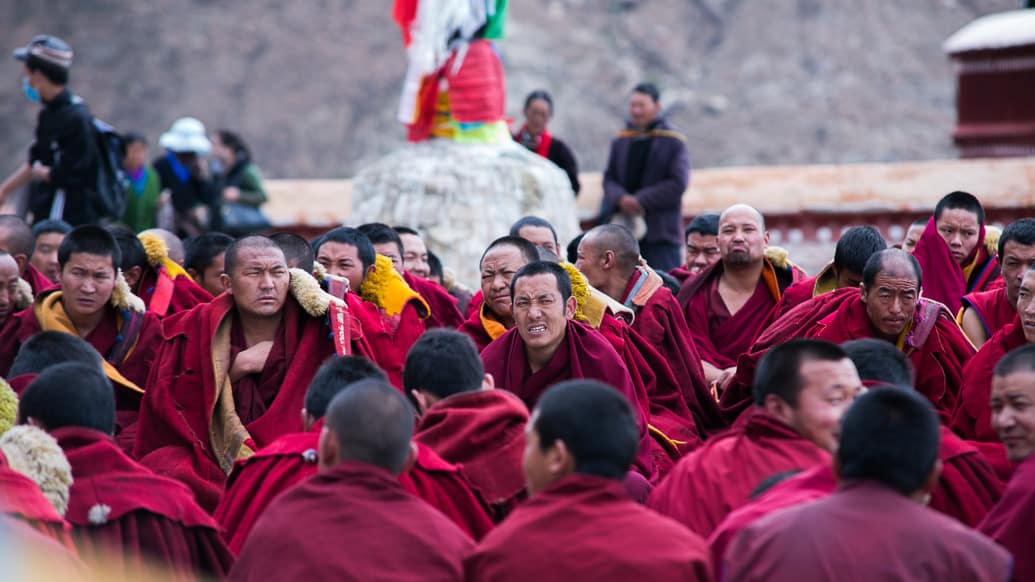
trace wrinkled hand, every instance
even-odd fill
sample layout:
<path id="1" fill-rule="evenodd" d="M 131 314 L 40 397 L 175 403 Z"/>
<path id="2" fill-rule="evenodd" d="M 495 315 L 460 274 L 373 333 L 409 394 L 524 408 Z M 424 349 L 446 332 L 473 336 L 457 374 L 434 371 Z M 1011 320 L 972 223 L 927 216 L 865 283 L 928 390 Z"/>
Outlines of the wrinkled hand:
<path id="1" fill-rule="evenodd" d="M 235 186 L 229 186 L 223 189 L 223 197 L 225 201 L 231 202 L 235 202 L 239 200 L 241 193 L 239 188 Z"/>
<path id="2" fill-rule="evenodd" d="M 40 181 L 45 182 L 50 182 L 51 167 L 36 163 L 32 167 L 32 174 L 34 178 Z"/>
<path id="3" fill-rule="evenodd" d="M 264 341 L 258 343 L 247 349 L 239 353 L 234 360 L 230 372 L 231 381 L 235 381 L 249 374 L 254 374 L 261 373 L 264 367 L 270 351 L 273 346 L 273 341 Z"/>
<path id="4" fill-rule="evenodd" d="M 637 215 L 643 213 L 643 208 L 634 196 L 626 194 L 621 197 L 618 202 L 619 210 L 623 213 L 629 215 Z"/>

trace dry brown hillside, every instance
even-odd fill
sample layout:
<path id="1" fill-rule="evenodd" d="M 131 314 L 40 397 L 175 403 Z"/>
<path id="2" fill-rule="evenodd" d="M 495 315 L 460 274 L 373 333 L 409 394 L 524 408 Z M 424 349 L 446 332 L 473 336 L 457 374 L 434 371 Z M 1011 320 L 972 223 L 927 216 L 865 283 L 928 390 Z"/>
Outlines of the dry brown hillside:
<path id="1" fill-rule="evenodd" d="M 659 82 L 674 122 L 688 134 L 695 166 L 925 159 L 956 156 L 949 137 L 954 119 L 952 69 L 939 48 L 944 38 L 977 16 L 1018 6 L 1014 0 L 512 0 L 507 39 L 501 45 L 508 77 L 509 113 L 517 118 L 524 93 L 541 86 L 554 92 L 558 108 L 553 131 L 572 145 L 586 170 L 603 166 L 609 137 L 621 123 L 627 89 L 641 79 Z M 197 115 L 211 128 L 238 128 L 252 144 L 259 163 L 270 176 L 303 178 L 345 177 L 402 142 L 403 132 L 393 119 L 405 60 L 387 0 L 0 0 L 0 38 L 8 51 L 42 31 L 64 36 L 77 51 L 73 87 L 89 101 L 95 113 L 125 130 L 142 130 L 154 139 L 176 116 Z M 35 111 L 20 93 L 18 64 L 8 59 L 0 92 L 0 174 L 13 170 L 30 138 Z"/>

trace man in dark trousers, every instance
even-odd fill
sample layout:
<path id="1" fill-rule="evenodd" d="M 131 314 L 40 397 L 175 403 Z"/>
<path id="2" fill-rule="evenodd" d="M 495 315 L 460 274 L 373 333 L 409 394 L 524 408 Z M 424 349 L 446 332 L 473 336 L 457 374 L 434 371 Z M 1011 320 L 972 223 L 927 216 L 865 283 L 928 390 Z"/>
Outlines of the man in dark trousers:
<path id="1" fill-rule="evenodd" d="M 661 115 L 660 92 L 653 84 L 643 83 L 634 87 L 629 104 L 629 119 L 626 126 L 611 143 L 609 159 L 604 176 L 604 193 L 600 216 L 601 224 L 617 219 L 627 226 L 634 226 L 640 216 L 645 223 L 646 232 L 637 232 L 637 228 L 631 228 L 639 240 L 642 255 L 653 268 L 666 271 L 681 265 L 681 248 L 684 243 L 681 206 L 682 196 L 689 183 L 690 163 L 685 137 L 674 129 Z"/>
<path id="2" fill-rule="evenodd" d="M 0 203 L 31 181 L 35 182 L 28 206 L 35 221 L 51 218 L 64 220 L 74 226 L 96 222 L 100 217 L 95 206 L 98 175 L 99 157 L 92 126 L 92 117 L 85 103 L 67 88 L 74 53 L 69 45 L 57 37 L 40 35 L 33 38 L 28 46 L 14 51 L 14 58 L 24 63 L 22 82 L 23 90 L 28 99 L 42 105 L 35 132 L 35 140 L 29 150 L 28 160 L 0 185 Z"/>

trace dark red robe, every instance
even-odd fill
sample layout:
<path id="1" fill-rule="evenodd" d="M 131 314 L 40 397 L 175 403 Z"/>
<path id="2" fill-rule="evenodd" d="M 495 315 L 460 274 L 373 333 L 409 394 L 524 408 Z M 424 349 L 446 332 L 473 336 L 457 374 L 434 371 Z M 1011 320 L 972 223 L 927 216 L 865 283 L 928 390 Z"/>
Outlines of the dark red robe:
<path id="1" fill-rule="evenodd" d="M 518 508 L 464 560 L 464 579 L 469 582 L 492 581 L 570 582 L 574 580 L 590 580 L 603 582 L 636 580 L 667 581 L 711 581 L 711 567 L 706 544 L 701 538 L 674 522 L 650 511 L 630 500 L 620 482 L 591 475 L 574 474 L 564 477 L 536 494 Z"/>
<path id="2" fill-rule="evenodd" d="M 493 334 L 486 328 L 486 324 L 484 320 L 484 303 L 469 314 L 467 319 L 456 329 L 470 337 L 475 346 L 480 352 L 494 340 Z M 505 330 L 502 324 L 498 324 L 500 328 Z"/>
<path id="3" fill-rule="evenodd" d="M 637 470 L 652 480 L 657 476 L 650 453 L 652 446 L 648 431 L 649 404 L 639 395 L 622 358 L 600 333 L 583 324 L 568 320 L 564 339 L 546 367 L 533 373 L 528 363 L 524 343 L 517 329 L 512 329 L 486 347 L 481 354 L 485 372 L 492 375 L 498 389 L 510 390 L 521 398 L 529 409 L 533 409 L 538 399 L 549 387 L 566 380 L 585 378 L 598 380 L 612 386 L 628 399 L 637 417 L 641 446 L 635 464 Z"/>
<path id="4" fill-rule="evenodd" d="M 1016 306 L 1008 301 L 1005 287 L 998 287 L 992 290 L 973 293 L 964 296 L 962 300 L 963 308 L 971 308 L 979 318 L 986 332 L 986 336 L 990 337 L 1004 327 L 1014 321 L 1016 317 Z"/>
<path id="5" fill-rule="evenodd" d="M 977 527 L 979 531 L 992 539 L 1011 553 L 1014 559 L 1013 570 L 1013 582 L 1035 582 L 1035 539 L 1032 535 L 1032 525 L 1035 521 L 1035 456 L 1031 456 L 1018 464 L 1014 475 L 1011 479 L 998 503 Z"/>
<path id="6" fill-rule="evenodd" d="M 951 428 L 966 439 L 995 443 L 999 442 L 999 436 L 991 426 L 992 411 L 990 406 L 991 388 L 994 368 L 1007 353 L 1027 343 L 1019 317 L 1015 311 L 1011 323 L 994 333 L 989 339 L 964 366 L 958 403 L 952 417 Z"/>
<path id="7" fill-rule="evenodd" d="M 403 277 L 407 284 L 423 298 L 430 308 L 430 314 L 426 322 L 426 328 L 440 328 L 455 329 L 465 321 L 457 306 L 457 299 L 448 293 L 446 289 L 433 281 L 416 276 L 408 272 L 404 272 Z"/>
<path id="8" fill-rule="evenodd" d="M 997 281 L 1001 281 L 1001 273 L 995 255 L 989 253 L 984 244 L 985 232 L 984 224 L 980 226 L 977 245 L 965 262 L 969 271 L 969 277 L 952 255 L 948 245 L 938 232 L 933 215 L 917 243 L 913 253 L 920 265 L 923 276 L 923 294 L 926 298 L 946 304 L 952 314 L 959 313 L 964 295 L 993 288 Z"/>
<path id="9" fill-rule="evenodd" d="M 7 463 L 6 457 L 0 452 L 0 515 L 11 517 L 25 523 L 33 529 L 49 537 L 74 552 L 75 548 L 71 535 L 71 529 L 69 525 L 44 495 L 37 484 L 28 477 L 11 468 Z"/>
<path id="10" fill-rule="evenodd" d="M 58 284 L 51 281 L 40 271 L 36 267 L 30 263 L 26 263 L 25 271 L 21 274 L 21 278 L 28 282 L 32 290 L 34 296 L 52 288 L 57 286 Z"/>
<path id="11" fill-rule="evenodd" d="M 685 268 L 685 265 L 681 266 L 675 267 L 668 271 L 668 274 L 675 279 L 681 285 L 687 281 L 690 278 L 694 276 L 690 271 Z"/>
<path id="12" fill-rule="evenodd" d="M 750 495 L 764 479 L 774 474 L 796 469 L 807 469 L 819 464 L 830 464 L 830 455 L 779 420 L 761 409 L 757 409 L 741 418 L 733 428 L 708 440 L 703 447 L 684 457 L 654 491 L 648 501 L 648 506 L 662 514 L 671 517 L 703 536 L 709 536 L 717 525 L 732 511 L 746 504 Z"/>
<path id="13" fill-rule="evenodd" d="M 165 338 L 150 378 L 141 409 L 141 422 L 134 455 L 145 465 L 159 474 L 175 478 L 189 485 L 204 508 L 214 510 L 234 460 L 245 457 L 283 435 L 300 431 L 302 427 L 300 415 L 306 390 L 320 365 L 335 352 L 335 345 L 327 317 L 311 318 L 289 294 L 283 310 L 283 321 L 271 352 L 292 355 L 286 358 L 270 359 L 257 382 L 277 394 L 264 413 L 252 422 L 242 424 L 233 397 L 234 388 L 229 381 L 231 339 L 234 315 L 234 299 L 226 293 L 211 302 L 166 318 L 162 324 Z M 221 340 L 215 342 L 217 331 Z"/>
<path id="14" fill-rule="evenodd" d="M 529 411 L 523 402 L 509 391 L 493 389 L 455 394 L 436 403 L 423 414 L 413 439 L 432 449 L 448 462 L 462 465 L 466 474 L 482 496 L 494 508 L 497 518 L 502 518 L 524 497 L 525 481 L 522 466 L 522 458 L 525 445 L 525 429 L 529 416 Z"/>
<path id="15" fill-rule="evenodd" d="M 387 374 L 390 382 L 401 391 L 403 391 L 402 374 L 406 356 L 409 350 L 425 331 L 423 305 L 416 299 L 408 301 L 397 316 L 390 317 L 374 304 L 363 300 L 356 293 L 348 293 L 346 299 L 351 316 L 361 331 L 368 352 L 365 354 Z"/>
<path id="16" fill-rule="evenodd" d="M 334 468 L 313 476 L 278 498 L 268 507 L 243 546 L 230 578 L 233 582 L 260 581 L 308 582 L 316 580 L 384 580 L 432 582 L 455 582 L 462 579 L 461 559 L 474 548 L 471 539 L 444 515 L 404 490 L 395 477 L 383 469 L 355 461 L 344 461 Z"/>
<path id="17" fill-rule="evenodd" d="M 81 557 L 132 578 L 141 576 L 149 564 L 160 566 L 180 577 L 225 577 L 234 560 L 221 537 L 217 523 L 196 504 L 189 489 L 176 481 L 158 476 L 130 459 L 107 435 L 91 429 L 67 427 L 53 431 L 72 468 L 73 478 L 66 517 L 73 527 L 73 535 Z"/>
<path id="18" fill-rule="evenodd" d="M 249 458 L 237 462 L 227 482 L 226 491 L 213 515 L 224 530 L 231 552 L 238 553 L 258 520 L 273 500 L 296 485 L 317 473 L 319 432 L 323 425 L 322 418 L 310 431 L 284 435 Z M 398 477 L 405 490 L 427 502 L 448 517 L 474 539 L 479 539 L 494 526 L 481 502 L 471 488 L 466 476 L 457 465 L 448 463 L 429 448 L 419 444 L 417 461 L 411 470 Z"/>
<path id="19" fill-rule="evenodd" d="M 632 328 L 656 348 L 673 373 L 681 392 L 683 402 L 692 414 L 697 427 L 703 437 L 728 427 L 719 409 L 704 375 L 700 356 L 695 347 L 693 336 L 675 298 L 668 289 L 661 287 L 652 293 L 647 300 L 638 305 L 634 297 L 633 301 L 636 310 Z M 626 297 L 622 302 L 628 305 Z"/>
<path id="20" fill-rule="evenodd" d="M 189 310 L 199 304 L 209 302 L 213 298 L 211 294 L 185 275 L 170 277 L 162 267 L 148 267 L 142 274 L 137 286 L 137 294 L 147 305 L 149 311 L 161 318 L 171 314 Z"/>

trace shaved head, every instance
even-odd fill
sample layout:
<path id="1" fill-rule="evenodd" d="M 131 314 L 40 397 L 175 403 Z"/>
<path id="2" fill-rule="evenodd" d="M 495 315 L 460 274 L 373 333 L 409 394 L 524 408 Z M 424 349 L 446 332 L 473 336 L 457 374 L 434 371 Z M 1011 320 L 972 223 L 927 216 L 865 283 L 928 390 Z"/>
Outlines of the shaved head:
<path id="1" fill-rule="evenodd" d="M 173 233 L 168 230 L 157 228 L 141 231 L 140 235 L 151 235 L 159 237 L 165 243 L 168 250 L 168 255 L 171 260 L 180 265 L 183 266 L 185 262 L 185 248 L 182 240 Z"/>
<path id="2" fill-rule="evenodd" d="M 877 275 L 883 275 L 887 277 L 910 277 L 915 279 L 918 289 L 921 284 L 922 275 L 919 263 L 912 254 L 900 249 L 891 248 L 873 254 L 867 262 L 863 274 L 863 284 L 871 287 Z"/>
<path id="3" fill-rule="evenodd" d="M 349 386 L 332 399 L 325 417 L 325 431 L 329 434 L 325 438 L 333 438 L 338 452 L 338 462 L 347 460 L 364 462 L 387 470 L 396 476 L 402 471 L 409 455 L 415 416 L 413 409 L 400 392 L 385 381 L 377 380 L 364 380 Z M 328 469 L 327 460 L 321 458 L 321 466 Z"/>
<path id="4" fill-rule="evenodd" d="M 608 224 L 593 228 L 585 236 L 581 244 L 586 245 L 600 252 L 610 251 L 614 253 L 617 266 L 624 275 L 629 276 L 638 264 L 640 249 L 638 242 L 629 229 L 623 226 L 615 224 Z"/>
<path id="5" fill-rule="evenodd" d="M 257 249 L 275 249 L 282 257 L 285 254 L 279 245 L 268 237 L 260 235 L 250 235 L 235 241 L 227 247 L 224 258 L 224 271 L 227 275 L 232 276 L 238 263 L 241 250 L 246 248 Z M 284 262 L 286 266 L 286 256 Z"/>
<path id="6" fill-rule="evenodd" d="M 19 261 L 19 266 L 22 270 L 32 252 L 34 244 L 34 239 L 31 228 L 23 219 L 14 215 L 0 215 L 0 248 L 13 256 L 17 259 L 20 255 L 24 257 Z"/>
<path id="7" fill-rule="evenodd" d="M 746 216 L 752 216 L 760 230 L 765 230 L 765 221 L 762 213 L 753 207 L 745 204 L 736 204 L 729 207 L 721 213 L 719 220 L 720 228 L 722 223 L 735 216 L 742 219 Z"/>

